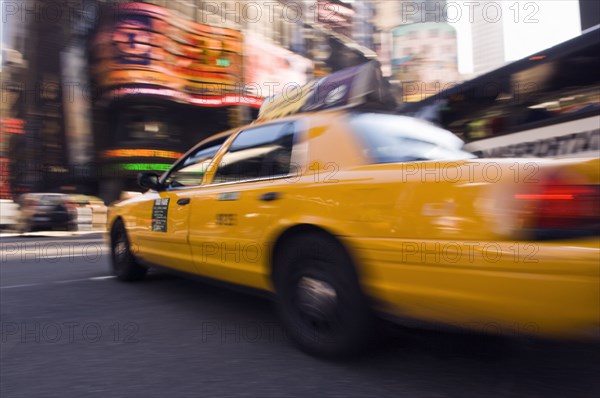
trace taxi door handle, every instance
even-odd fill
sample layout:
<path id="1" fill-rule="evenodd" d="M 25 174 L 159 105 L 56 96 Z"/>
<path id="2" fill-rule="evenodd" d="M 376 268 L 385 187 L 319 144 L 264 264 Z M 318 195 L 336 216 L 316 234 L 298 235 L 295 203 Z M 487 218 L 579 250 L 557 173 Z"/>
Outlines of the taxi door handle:
<path id="1" fill-rule="evenodd" d="M 271 201 L 276 200 L 280 198 L 280 193 L 276 192 L 268 192 L 259 196 L 259 200 L 264 201 Z"/>
<path id="2" fill-rule="evenodd" d="M 180 205 L 186 205 L 190 203 L 190 198 L 181 198 L 177 200 L 177 204 Z"/>

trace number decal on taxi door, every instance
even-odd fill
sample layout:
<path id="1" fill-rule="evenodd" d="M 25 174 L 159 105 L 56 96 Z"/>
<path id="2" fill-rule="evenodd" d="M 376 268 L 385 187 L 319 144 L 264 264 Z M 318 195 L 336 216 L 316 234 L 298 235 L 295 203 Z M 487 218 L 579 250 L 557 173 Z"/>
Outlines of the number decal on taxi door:
<path id="1" fill-rule="evenodd" d="M 226 213 L 220 213 L 216 215 L 216 224 L 219 225 L 232 226 L 237 224 L 237 216 L 236 214 Z"/>

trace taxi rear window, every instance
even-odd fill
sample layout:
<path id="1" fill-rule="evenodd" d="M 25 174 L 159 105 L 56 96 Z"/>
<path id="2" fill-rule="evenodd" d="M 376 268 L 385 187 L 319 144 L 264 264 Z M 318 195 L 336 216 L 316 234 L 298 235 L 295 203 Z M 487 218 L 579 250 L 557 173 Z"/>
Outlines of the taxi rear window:
<path id="1" fill-rule="evenodd" d="M 374 163 L 388 163 L 437 160 L 453 160 L 473 158 L 474 155 L 462 150 L 463 141 L 450 132 L 427 122 L 417 119 L 399 115 L 371 113 L 355 113 L 350 115 L 349 123 L 351 128 L 358 136 L 363 146 L 363 153 Z"/>

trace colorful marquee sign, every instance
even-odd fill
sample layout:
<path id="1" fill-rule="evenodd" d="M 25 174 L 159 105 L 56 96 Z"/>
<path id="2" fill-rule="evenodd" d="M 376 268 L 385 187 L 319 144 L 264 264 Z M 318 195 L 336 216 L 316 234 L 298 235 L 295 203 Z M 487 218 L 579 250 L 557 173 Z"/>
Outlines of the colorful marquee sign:
<path id="1" fill-rule="evenodd" d="M 99 86 L 108 91 L 107 97 L 133 94 L 166 96 L 181 102 L 204 105 L 208 97 L 216 97 L 224 99 L 215 105 L 230 105 L 223 97 L 239 92 L 242 85 L 242 36 L 241 31 L 196 23 L 185 19 L 164 8 L 145 3 L 123 3 L 116 6 L 114 15 L 103 22 L 92 43 L 94 62 L 92 73 Z M 255 106 L 260 106 L 260 99 L 237 95 L 236 104 Z M 136 88 L 140 91 L 123 90 Z"/>

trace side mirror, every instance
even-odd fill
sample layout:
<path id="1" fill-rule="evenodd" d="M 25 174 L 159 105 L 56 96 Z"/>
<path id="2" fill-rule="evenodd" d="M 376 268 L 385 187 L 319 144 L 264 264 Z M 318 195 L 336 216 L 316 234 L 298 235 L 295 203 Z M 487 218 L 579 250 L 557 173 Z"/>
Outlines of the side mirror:
<path id="1" fill-rule="evenodd" d="M 141 187 L 151 189 L 157 191 L 161 191 L 165 189 L 164 185 L 159 182 L 159 175 L 153 172 L 144 172 L 138 174 L 137 182 Z"/>

